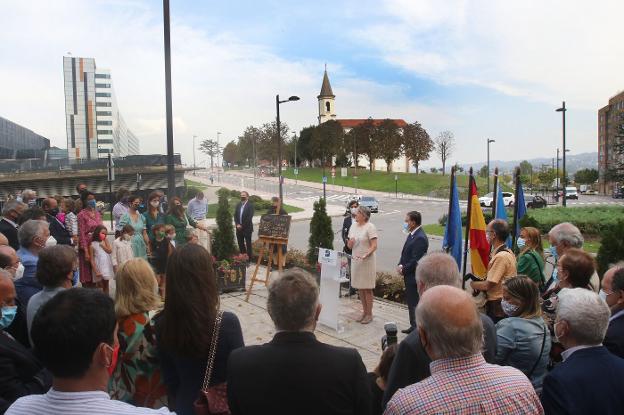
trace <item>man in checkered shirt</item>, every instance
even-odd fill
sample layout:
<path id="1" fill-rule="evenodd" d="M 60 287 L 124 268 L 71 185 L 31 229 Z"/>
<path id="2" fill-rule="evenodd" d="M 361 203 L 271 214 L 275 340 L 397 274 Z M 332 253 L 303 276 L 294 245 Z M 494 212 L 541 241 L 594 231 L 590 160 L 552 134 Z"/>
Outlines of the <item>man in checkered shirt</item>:
<path id="1" fill-rule="evenodd" d="M 422 296 L 417 309 L 416 319 L 421 341 L 427 353 L 431 358 L 431 377 L 396 392 L 388 404 L 384 413 L 388 415 L 449 413 L 456 414 L 503 414 L 507 415 L 522 414 L 544 414 L 543 409 L 531 383 L 523 373 L 513 367 L 503 367 L 486 363 L 481 353 L 483 345 L 483 329 L 475 304 L 467 293 L 457 288 L 448 286 L 438 286 L 429 289 Z"/>

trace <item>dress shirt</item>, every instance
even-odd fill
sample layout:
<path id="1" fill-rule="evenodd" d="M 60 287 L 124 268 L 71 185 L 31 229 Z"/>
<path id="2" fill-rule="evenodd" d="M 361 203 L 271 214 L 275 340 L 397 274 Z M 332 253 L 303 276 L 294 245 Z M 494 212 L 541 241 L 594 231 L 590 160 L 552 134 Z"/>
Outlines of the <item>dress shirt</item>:
<path id="1" fill-rule="evenodd" d="M 601 344 L 597 344 L 595 345 L 583 345 L 575 346 L 565 350 L 561 353 L 562 359 L 564 361 L 570 357 L 573 353 L 579 350 L 580 350 L 593 347 L 598 347 L 603 345 Z"/>
<path id="2" fill-rule="evenodd" d="M 245 207 L 248 202 L 247 200 L 246 202 L 241 205 L 240 214 L 239 220 L 242 225 L 243 218 L 243 214 Z"/>
<path id="3" fill-rule="evenodd" d="M 128 213 L 129 209 L 128 205 L 125 204 L 121 202 L 117 202 L 114 206 L 113 208 L 113 212 L 112 212 L 114 220 L 115 226 L 115 231 L 121 231 L 123 227 L 120 223 L 120 219 L 124 214 Z"/>
<path id="4" fill-rule="evenodd" d="M 416 228 L 409 233 L 409 235 L 413 237 L 416 232 L 421 228 L 421 226 L 417 226 Z"/>
<path id="5" fill-rule="evenodd" d="M 19 228 L 18 224 L 14 222 L 6 217 L 2 217 L 2 221 L 3 220 L 7 222 L 12 225 L 15 229 L 17 229 Z"/>
<path id="6" fill-rule="evenodd" d="M 85 414 L 94 415 L 102 415 L 167 414 L 173 414 L 166 408 L 162 408 L 157 410 L 133 406 L 124 402 L 111 399 L 107 392 L 101 391 L 73 392 L 60 392 L 51 388 L 47 393 L 39 395 L 31 395 L 20 398 L 6 411 L 6 415 L 28 415 L 35 414 L 58 415 L 81 415 Z"/>
<path id="7" fill-rule="evenodd" d="M 462 414 L 543 414 L 543 409 L 533 387 L 525 375 L 516 369 L 486 363 L 481 353 L 465 357 L 440 359 L 430 363 L 431 377 L 397 391 L 388 404 L 384 413 L 388 415 L 449 413 Z"/>
<path id="8" fill-rule="evenodd" d="M 623 309 L 614 314 L 610 317 L 609 322 L 610 322 L 618 318 L 623 315 L 624 315 L 624 309 Z"/>
<path id="9" fill-rule="evenodd" d="M 196 198 L 192 198 L 194 199 L 190 200 L 187 206 L 187 214 L 192 218 L 196 220 L 202 220 L 206 218 L 207 210 L 207 199 L 205 198 L 200 200 Z"/>

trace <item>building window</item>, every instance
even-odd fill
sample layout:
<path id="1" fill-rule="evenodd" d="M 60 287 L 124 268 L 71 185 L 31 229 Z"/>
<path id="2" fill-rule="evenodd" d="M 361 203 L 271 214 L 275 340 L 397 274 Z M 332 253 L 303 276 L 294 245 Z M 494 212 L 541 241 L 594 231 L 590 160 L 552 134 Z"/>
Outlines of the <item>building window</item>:
<path id="1" fill-rule="evenodd" d="M 330 112 L 330 102 L 326 102 L 326 111 L 329 112 Z"/>
<path id="2" fill-rule="evenodd" d="M 96 107 L 111 107 L 112 105 L 112 103 L 110 102 L 96 102 Z"/>
<path id="3" fill-rule="evenodd" d="M 111 149 L 102 149 L 98 148 L 98 153 L 100 154 L 104 154 L 113 153 L 113 150 Z"/>
<path id="4" fill-rule="evenodd" d="M 112 111 L 96 111 L 96 115 L 99 116 L 112 116 Z"/>
<path id="5" fill-rule="evenodd" d="M 110 88 L 111 86 L 111 84 L 102 84 L 96 83 L 95 86 L 97 88 Z"/>
<path id="6" fill-rule="evenodd" d="M 97 121 L 97 123 L 95 124 L 99 125 L 112 126 L 112 121 Z"/>
<path id="7" fill-rule="evenodd" d="M 113 139 L 98 139 L 98 144 L 113 144 Z"/>
<path id="8" fill-rule="evenodd" d="M 111 93 L 104 93 L 100 92 L 95 94 L 96 97 L 111 97 Z"/>
<path id="9" fill-rule="evenodd" d="M 100 135 L 100 134 L 105 135 L 112 135 L 112 130 L 97 130 L 97 134 Z"/>
<path id="10" fill-rule="evenodd" d="M 106 74 L 96 73 L 95 76 L 95 78 L 110 79 L 110 74 Z"/>

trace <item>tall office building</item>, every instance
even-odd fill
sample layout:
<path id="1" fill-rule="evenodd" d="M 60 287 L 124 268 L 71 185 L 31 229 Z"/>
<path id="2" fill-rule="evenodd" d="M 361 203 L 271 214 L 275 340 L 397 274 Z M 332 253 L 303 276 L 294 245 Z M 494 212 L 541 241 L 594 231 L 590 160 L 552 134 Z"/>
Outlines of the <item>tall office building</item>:
<path id="1" fill-rule="evenodd" d="M 610 194 L 614 189 L 616 183 L 610 180 L 607 173 L 617 165 L 623 162 L 622 155 L 617 153 L 614 148 L 616 141 L 616 136 L 622 132 L 619 129 L 624 120 L 624 91 L 614 96 L 609 99 L 609 104 L 598 111 L 598 156 L 599 178 L 599 192 Z"/>
<path id="2" fill-rule="evenodd" d="M 67 139 L 68 154 L 70 159 L 89 159 L 106 158 L 110 152 L 115 157 L 120 157 L 139 154 L 139 143 L 137 138 L 128 128 L 119 111 L 115 98 L 110 71 L 103 69 L 98 69 L 93 58 L 63 57 Z"/>

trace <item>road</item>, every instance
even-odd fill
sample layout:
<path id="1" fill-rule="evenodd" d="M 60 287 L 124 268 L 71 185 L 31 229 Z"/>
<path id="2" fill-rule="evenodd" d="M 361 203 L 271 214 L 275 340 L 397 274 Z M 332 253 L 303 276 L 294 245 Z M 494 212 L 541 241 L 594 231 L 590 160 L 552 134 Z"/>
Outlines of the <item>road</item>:
<path id="1" fill-rule="evenodd" d="M 378 228 L 379 236 L 377 259 L 377 270 L 382 271 L 393 271 L 399 259 L 403 244 L 406 237 L 402 230 L 405 214 L 411 210 L 418 210 L 422 215 L 424 224 L 438 223 L 438 219 L 448 211 L 448 202 L 441 200 L 419 200 L 396 198 L 391 196 L 377 197 L 380 205 L 380 212 L 371 214 L 371 222 Z M 283 187 L 285 204 L 289 199 L 306 200 L 318 199 L 322 194 L 322 190 L 306 186 L 306 182 L 300 182 L 296 184 L 285 183 Z M 309 228 L 309 221 L 293 222 L 291 228 L 289 246 L 306 252 L 308 246 Z M 602 196 L 590 195 L 580 195 L 578 200 L 567 200 L 568 206 L 586 206 L 612 204 L 623 205 L 624 201 Z M 250 188 L 254 187 L 253 178 L 244 178 L 237 175 L 221 174 L 217 180 L 225 186 L 234 187 L 246 186 Z M 344 206 L 353 194 L 337 191 L 326 191 L 326 203 Z M 278 194 L 278 182 L 264 180 L 257 178 L 256 183 L 256 190 L 272 194 Z M 343 245 L 340 232 L 342 227 L 343 217 L 333 217 L 332 222 L 332 227 L 335 233 L 334 242 L 334 249 L 342 249 Z M 442 246 L 441 238 L 433 236 L 430 240 L 429 251 L 441 250 Z M 465 207 L 465 202 L 460 203 Z"/>

